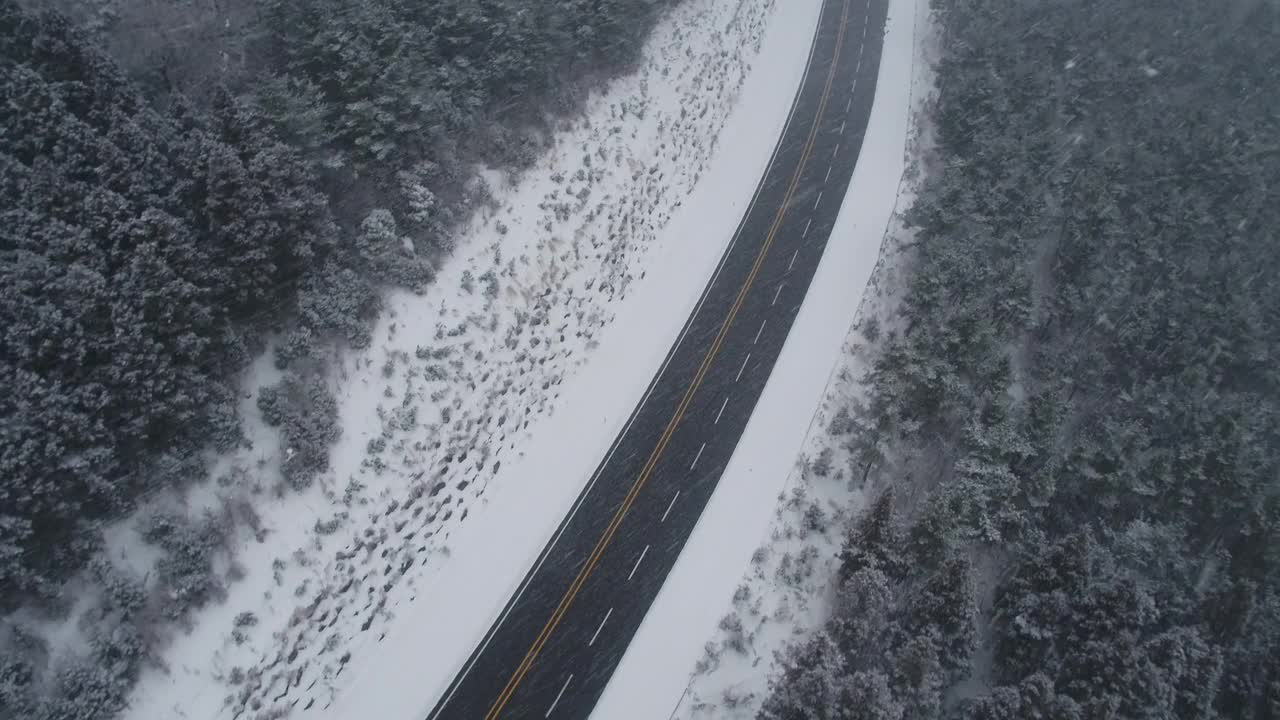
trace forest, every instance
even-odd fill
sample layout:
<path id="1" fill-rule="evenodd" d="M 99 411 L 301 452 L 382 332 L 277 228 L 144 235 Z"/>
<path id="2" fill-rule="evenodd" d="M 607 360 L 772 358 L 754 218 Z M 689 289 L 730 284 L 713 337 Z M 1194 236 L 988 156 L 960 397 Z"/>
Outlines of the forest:
<path id="1" fill-rule="evenodd" d="M 284 378 L 258 400 L 265 419 L 280 427 L 293 453 L 281 491 L 305 487 L 328 463 L 328 446 L 338 435 L 335 400 L 322 378 L 327 361 L 338 349 L 365 347 L 386 288 L 423 289 L 449 245 L 450 231 L 487 197 L 474 172 L 478 164 L 519 170 L 545 147 L 556 117 L 573 112 L 591 86 L 627 69 L 668 0 L 448 0 L 441 2 L 303 0 L 0 0 L 0 320 L 6 329 L 0 344 L 0 416 L 0 612 L 28 606 L 55 618 L 74 601 L 73 577 L 102 589 L 89 656 L 51 676 L 42 670 L 49 650 L 18 624 L 0 624 L 0 718 L 108 719 L 119 711 L 142 663 L 154 660 L 155 622 L 180 620 L 222 592 L 210 576 L 210 556 L 237 518 L 212 515 L 199 522 L 159 514 L 144 519 L 141 533 L 161 554 L 158 582 L 123 575 L 99 559 L 102 523 L 126 517 L 150 494 L 205 479 L 209 454 L 247 444 L 237 420 L 238 391 L 246 367 L 269 346 Z"/>
<path id="2" fill-rule="evenodd" d="M 908 215 L 913 231 L 900 330 L 889 336 L 865 382 L 869 397 L 845 439 L 857 458 L 853 473 L 879 492 L 851 529 L 839 560 L 836 597 L 826 626 L 788 653 L 758 716 L 763 719 L 1249 718 L 1280 718 L 1280 350 L 1280 257 L 1277 253 L 1280 104 L 1280 6 L 1270 2 L 933 0 L 942 43 L 933 116 L 941 161 Z"/>

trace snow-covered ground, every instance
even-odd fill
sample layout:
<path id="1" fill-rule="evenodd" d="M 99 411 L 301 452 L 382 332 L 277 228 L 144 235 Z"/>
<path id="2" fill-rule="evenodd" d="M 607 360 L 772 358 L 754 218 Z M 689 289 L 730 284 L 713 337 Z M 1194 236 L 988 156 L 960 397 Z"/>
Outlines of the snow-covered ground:
<path id="1" fill-rule="evenodd" d="M 428 294 L 392 296 L 369 351 L 344 355 L 332 380 L 338 394 L 343 436 L 333 451 L 331 469 L 311 490 L 271 500 L 266 492 L 288 454 L 257 414 L 255 392 L 246 393 L 243 410 L 256 440 L 253 451 L 220 460 L 215 482 L 183 499 L 193 509 L 243 501 L 257 511 L 257 532 L 243 536 L 225 573 L 238 575 L 225 601 L 202 611 L 166 651 L 165 666 L 145 672 L 132 696 L 127 718 L 419 717 L 428 709 L 503 605 L 639 399 L 731 236 L 775 145 L 805 63 L 820 0 L 685 0 L 658 26 L 639 70 L 592 97 L 583 116 L 563 129 L 541 164 L 516 178 L 486 172 L 497 206 L 479 211 Z M 275 379 L 265 359 L 254 375 L 259 385 Z M 117 549 L 134 546 L 123 530 L 111 542 Z"/>
<path id="2" fill-rule="evenodd" d="M 863 506 L 862 479 L 850 472 L 846 413 L 858 404 L 861 377 L 876 351 L 863 333 L 868 325 L 891 326 L 902 228 L 900 212 L 910 205 L 920 178 L 921 139 L 918 124 L 931 91 L 928 0 L 890 0 L 882 62 L 870 123 L 857 166 L 818 273 L 751 420 L 703 516 L 595 710 L 594 718 L 753 718 L 761 705 L 779 654 L 826 619 L 836 558 L 850 518 Z"/>

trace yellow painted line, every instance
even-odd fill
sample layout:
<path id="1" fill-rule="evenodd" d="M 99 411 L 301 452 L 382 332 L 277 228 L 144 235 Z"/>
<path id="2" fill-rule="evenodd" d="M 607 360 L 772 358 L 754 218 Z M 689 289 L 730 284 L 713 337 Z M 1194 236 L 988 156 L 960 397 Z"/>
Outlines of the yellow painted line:
<path id="1" fill-rule="evenodd" d="M 849 0 L 845 0 L 834 54 L 824 90 L 806 146 L 782 204 L 752 268 L 691 384 L 638 477 L 581 570 L 516 670 L 486 715 L 486 720 L 495 720 L 504 708 L 565 614 L 616 533 L 620 524 L 655 467 L 708 371 L 761 268 L 785 216 L 816 142 L 821 123 L 832 88 L 847 27 Z"/>

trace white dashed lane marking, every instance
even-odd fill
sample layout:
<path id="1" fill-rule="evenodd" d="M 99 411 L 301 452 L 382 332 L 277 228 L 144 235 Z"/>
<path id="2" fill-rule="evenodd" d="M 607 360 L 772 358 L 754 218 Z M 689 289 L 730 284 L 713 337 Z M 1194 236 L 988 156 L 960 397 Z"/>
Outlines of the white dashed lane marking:
<path id="1" fill-rule="evenodd" d="M 556 706 L 573 678 L 571 673 L 550 707 L 545 714 L 544 718 L 550 717 Z"/>
<path id="2" fill-rule="evenodd" d="M 811 217 L 807 222 L 804 230 L 802 234 L 802 239 L 806 237 L 809 231 L 812 221 Z M 831 171 L 828 171 L 828 175 L 829 173 Z"/>
<path id="3" fill-rule="evenodd" d="M 665 521 L 666 518 L 669 514 L 681 492 L 677 491 L 670 502 L 661 519 L 660 523 Z"/>
<path id="4" fill-rule="evenodd" d="M 775 305 L 779 297 L 783 287 L 783 284 L 780 284 L 777 289 L 771 303 L 771 307 Z"/>
<path id="5" fill-rule="evenodd" d="M 690 470 L 694 469 L 703 452 L 705 448 L 706 443 L 704 442 L 701 446 L 694 459 L 691 465 Z"/>
<path id="6" fill-rule="evenodd" d="M 790 261 L 787 270 L 790 272 L 798 255 L 798 249 L 793 254 L 793 256 Z"/>
<path id="7" fill-rule="evenodd" d="M 735 378 L 736 383 L 741 377 L 746 367 L 750 357 L 750 353 L 748 353 L 740 369 Z"/>
<path id="8" fill-rule="evenodd" d="M 823 191 L 820 191 L 815 201 L 813 208 L 815 210 L 817 209 L 820 203 L 823 196 Z"/>
<path id="9" fill-rule="evenodd" d="M 753 345 L 757 343 L 766 325 L 768 319 L 764 319 L 753 341 Z"/>
<path id="10" fill-rule="evenodd" d="M 592 646 L 610 617 L 613 609 L 611 607 L 603 619 L 589 642 L 589 647 Z"/>
<path id="11" fill-rule="evenodd" d="M 713 424 L 717 424 L 723 413 L 727 405 L 728 397 L 726 396 L 723 401 L 722 406 L 718 412 Z"/>
<path id="12" fill-rule="evenodd" d="M 650 545 L 646 545 L 641 554 L 637 560 L 631 572 L 628 576 L 628 580 L 632 579 L 632 578 L 646 555 Z"/>

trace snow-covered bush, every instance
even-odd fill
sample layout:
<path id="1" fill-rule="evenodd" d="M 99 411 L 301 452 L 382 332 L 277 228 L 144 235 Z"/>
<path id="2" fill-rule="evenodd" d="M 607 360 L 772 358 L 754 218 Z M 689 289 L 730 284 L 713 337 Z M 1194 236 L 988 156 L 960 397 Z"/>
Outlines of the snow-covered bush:
<path id="1" fill-rule="evenodd" d="M 180 619 L 211 601 L 225 596 L 225 589 L 213 566 L 214 555 L 225 548 L 226 535 L 230 530 L 223 517 L 208 514 L 194 521 L 174 513 L 158 512 L 143 519 L 139 531 L 146 541 L 161 548 L 164 552 L 156 566 L 158 575 L 157 590 L 160 600 L 160 612 L 167 618 Z"/>
<path id="2" fill-rule="evenodd" d="M 305 382 L 289 374 L 277 384 L 261 390 L 257 403 L 265 421 L 270 425 L 281 429 L 287 450 L 282 465 L 283 475 L 291 486 L 300 489 L 309 486 L 315 475 L 329 468 L 329 447 L 340 434 L 337 418 L 337 403 L 328 387 L 318 377 Z"/>

